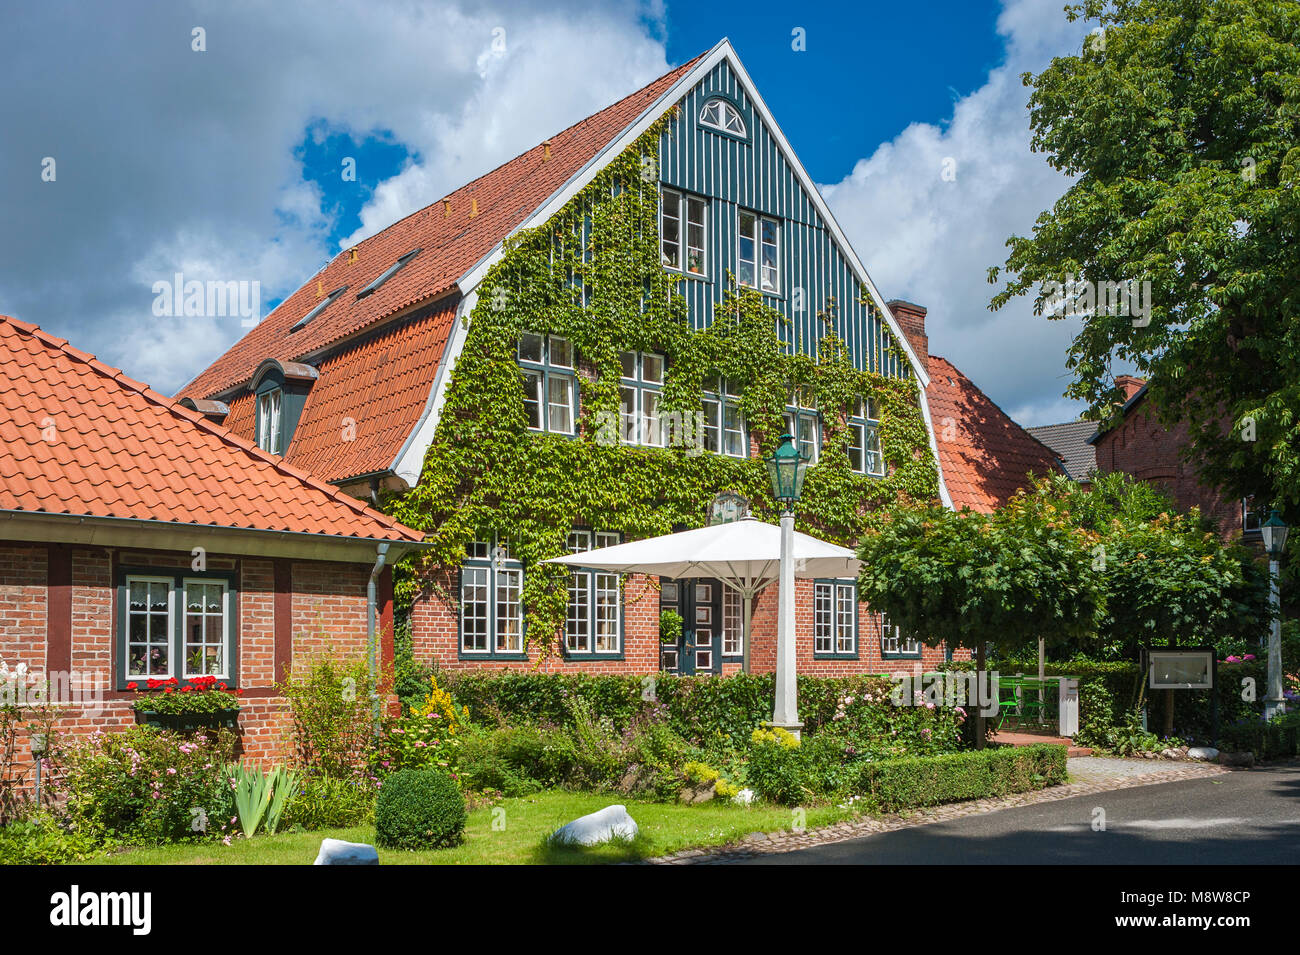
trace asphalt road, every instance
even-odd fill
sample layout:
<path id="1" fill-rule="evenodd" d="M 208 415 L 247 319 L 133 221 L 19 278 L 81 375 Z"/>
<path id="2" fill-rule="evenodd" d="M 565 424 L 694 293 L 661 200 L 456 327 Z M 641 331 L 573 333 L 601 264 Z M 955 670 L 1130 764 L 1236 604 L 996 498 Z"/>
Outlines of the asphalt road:
<path id="1" fill-rule="evenodd" d="M 1124 864 L 1294 864 L 1300 861 L 1300 765 L 1291 764 L 1236 772 L 1213 777 L 1116 790 L 905 829 L 824 846 L 744 860 L 743 864 Z M 1097 809 L 1104 810 L 1105 831 L 1093 830 Z"/>

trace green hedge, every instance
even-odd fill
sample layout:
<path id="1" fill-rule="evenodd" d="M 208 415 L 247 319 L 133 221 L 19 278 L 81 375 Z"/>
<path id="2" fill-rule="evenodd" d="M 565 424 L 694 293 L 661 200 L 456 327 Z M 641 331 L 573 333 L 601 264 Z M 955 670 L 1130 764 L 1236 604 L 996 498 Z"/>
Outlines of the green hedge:
<path id="1" fill-rule="evenodd" d="M 866 764 L 859 777 L 857 791 L 884 811 L 899 811 L 973 799 L 987 798 L 1035 790 L 1066 782 L 1066 747 L 1055 744 L 1037 744 L 1024 747 L 1004 747 L 935 756 L 887 760 Z"/>
<path id="2" fill-rule="evenodd" d="M 747 746 L 752 729 L 771 719 L 775 689 L 773 674 L 738 674 L 728 677 L 657 674 L 650 676 L 467 672 L 447 674 L 443 683 L 458 703 L 468 708 L 472 720 L 483 724 L 530 722 L 567 726 L 571 720 L 568 700 L 574 697 L 587 701 L 620 732 L 648 707 L 661 704 L 667 711 L 669 726 L 686 740 L 699 747 L 722 742 L 739 748 Z M 886 678 L 866 676 L 830 678 L 798 676 L 799 712 L 809 734 L 833 720 L 839 699 L 846 694 L 859 694 Z"/>

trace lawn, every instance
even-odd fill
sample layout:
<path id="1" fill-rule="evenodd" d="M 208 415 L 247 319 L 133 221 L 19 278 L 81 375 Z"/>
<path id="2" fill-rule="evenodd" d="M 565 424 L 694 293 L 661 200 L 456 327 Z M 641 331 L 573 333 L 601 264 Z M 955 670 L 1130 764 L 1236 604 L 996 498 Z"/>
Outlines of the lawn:
<path id="1" fill-rule="evenodd" d="M 587 849 L 547 847 L 545 838 L 562 824 L 619 801 L 617 796 L 555 791 L 502 800 L 498 804 L 470 812 L 464 843 L 454 848 L 421 851 L 379 850 L 380 864 L 579 864 L 635 861 L 694 847 L 721 845 L 757 831 L 791 830 L 795 823 L 794 809 L 765 805 L 748 807 L 712 802 L 696 806 L 663 803 L 623 801 L 641 831 L 637 840 Z M 347 829 L 293 832 L 236 841 L 229 847 L 216 842 L 121 850 L 92 861 L 105 864 L 288 865 L 313 863 L 323 837 L 373 843 L 373 827 Z M 832 806 L 804 809 L 807 828 L 828 825 L 848 817 L 852 813 Z"/>

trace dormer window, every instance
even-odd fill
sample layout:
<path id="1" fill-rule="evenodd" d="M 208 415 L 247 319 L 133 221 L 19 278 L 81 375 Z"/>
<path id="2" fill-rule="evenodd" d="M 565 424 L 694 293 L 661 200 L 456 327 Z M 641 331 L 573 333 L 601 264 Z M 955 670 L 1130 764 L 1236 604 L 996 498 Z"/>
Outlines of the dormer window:
<path id="1" fill-rule="evenodd" d="M 368 285 L 356 294 L 358 300 L 368 296 L 376 291 L 415 257 L 422 250 L 417 248 L 401 256 L 395 263 Z"/>
<path id="2" fill-rule="evenodd" d="M 699 119 L 701 125 L 742 137 L 746 136 L 746 127 L 738 109 L 728 101 L 720 98 L 711 98 L 702 107 Z"/>
<path id="3" fill-rule="evenodd" d="M 271 453 L 281 454 L 281 441 L 283 430 L 283 419 L 282 415 L 283 393 L 280 389 L 272 389 L 257 395 L 257 427 L 256 442 L 259 447 Z"/>

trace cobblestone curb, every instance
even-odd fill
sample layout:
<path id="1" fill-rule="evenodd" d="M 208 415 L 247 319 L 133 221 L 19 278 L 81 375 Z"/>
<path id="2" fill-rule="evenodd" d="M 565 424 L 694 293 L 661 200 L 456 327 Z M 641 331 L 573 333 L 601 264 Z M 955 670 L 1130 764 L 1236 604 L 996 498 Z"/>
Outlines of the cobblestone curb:
<path id="1" fill-rule="evenodd" d="M 789 831 L 750 834 L 737 843 L 714 847 L 687 850 L 667 856 L 646 860 L 649 864 L 720 864 L 765 855 L 777 854 L 817 846 L 831 844 L 865 836 L 1017 807 L 1153 784 L 1222 775 L 1233 770 L 1215 764 L 1195 763 L 1179 769 L 1162 768 L 1152 772 L 1078 781 L 1047 789 L 1001 797 L 950 804 L 907 813 L 849 821 L 800 833 Z"/>

